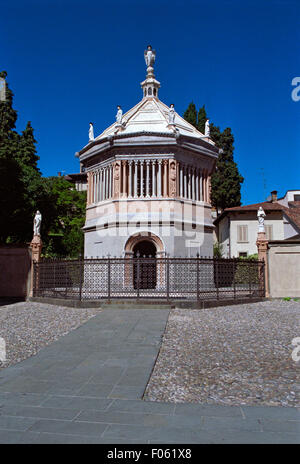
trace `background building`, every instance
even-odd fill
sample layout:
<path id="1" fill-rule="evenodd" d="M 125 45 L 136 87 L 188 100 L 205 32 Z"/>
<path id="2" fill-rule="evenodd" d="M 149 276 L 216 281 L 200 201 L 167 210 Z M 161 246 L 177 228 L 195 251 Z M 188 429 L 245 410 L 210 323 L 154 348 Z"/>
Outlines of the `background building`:
<path id="1" fill-rule="evenodd" d="M 266 213 L 265 224 L 266 237 L 269 241 L 276 240 L 292 240 L 300 238 L 300 190 L 289 190 L 283 198 L 277 199 L 277 191 L 271 192 L 271 200 L 255 204 L 224 209 L 223 213 L 213 222 L 216 226 L 216 236 L 218 241 L 221 246 L 224 257 L 232 257 L 247 256 L 257 253 L 257 248 L 256 244 L 257 236 L 257 212 L 260 205 Z"/>

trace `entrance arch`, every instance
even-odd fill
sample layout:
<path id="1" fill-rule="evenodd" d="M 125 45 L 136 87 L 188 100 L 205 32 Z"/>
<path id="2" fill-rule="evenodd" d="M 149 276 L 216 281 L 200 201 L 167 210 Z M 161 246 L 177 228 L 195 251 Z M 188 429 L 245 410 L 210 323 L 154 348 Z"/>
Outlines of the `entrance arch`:
<path id="1" fill-rule="evenodd" d="M 164 253 L 164 246 L 162 240 L 156 235 L 150 232 L 145 231 L 136 233 L 129 237 L 125 245 L 125 257 L 128 257 L 133 255 L 134 254 L 134 250 L 133 249 L 139 242 L 146 241 L 150 242 L 154 244 L 156 248 L 156 253 L 161 257 Z"/>
<path id="2" fill-rule="evenodd" d="M 155 258 L 156 256 L 157 250 L 155 245 L 152 241 L 146 240 L 141 240 L 134 245 L 133 250 L 133 256 L 136 257 L 148 257 Z"/>
<path id="3" fill-rule="evenodd" d="M 163 243 L 159 237 L 149 232 L 144 232 L 140 233 L 137 233 L 131 236 L 127 241 L 125 247 L 125 258 L 133 258 L 131 278 L 133 281 L 133 287 L 141 289 L 155 289 L 157 284 L 157 276 L 159 264 L 157 262 L 156 258 L 161 256 L 164 251 Z M 130 275 L 127 270 L 127 283 L 129 275 Z M 128 264 L 127 269 L 129 270 Z"/>
<path id="4" fill-rule="evenodd" d="M 142 240 L 137 242 L 133 248 L 133 257 L 139 259 L 134 259 L 133 274 L 133 280 L 134 288 L 147 289 L 154 289 L 156 286 L 157 277 L 156 276 L 156 247 L 154 243 L 148 240 Z"/>

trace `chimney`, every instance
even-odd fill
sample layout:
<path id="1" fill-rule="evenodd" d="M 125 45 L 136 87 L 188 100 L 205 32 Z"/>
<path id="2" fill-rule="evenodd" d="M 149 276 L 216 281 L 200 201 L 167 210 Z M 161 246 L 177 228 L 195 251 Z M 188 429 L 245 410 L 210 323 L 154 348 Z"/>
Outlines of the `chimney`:
<path id="1" fill-rule="evenodd" d="M 279 193 L 275 190 L 271 191 L 271 199 L 272 203 L 277 202 L 277 193 Z"/>
<path id="2" fill-rule="evenodd" d="M 61 172 L 58 172 L 58 177 L 61 177 Z"/>

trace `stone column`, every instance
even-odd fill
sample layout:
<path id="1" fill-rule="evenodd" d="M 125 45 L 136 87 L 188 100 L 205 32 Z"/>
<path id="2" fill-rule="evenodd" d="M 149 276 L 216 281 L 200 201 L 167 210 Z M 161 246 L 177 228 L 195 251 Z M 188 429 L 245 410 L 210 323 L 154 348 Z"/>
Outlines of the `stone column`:
<path id="1" fill-rule="evenodd" d="M 99 170 L 97 171 L 96 180 L 96 202 L 99 202 L 100 200 L 100 191 L 101 181 L 100 183 L 101 179 L 101 171 Z"/>
<path id="2" fill-rule="evenodd" d="M 104 170 L 102 167 L 100 174 L 100 201 L 103 201 L 104 199 Z"/>
<path id="3" fill-rule="evenodd" d="M 179 186 L 180 190 L 180 196 L 182 199 L 183 195 L 183 169 L 182 164 L 181 162 L 179 166 L 180 172 L 180 176 L 179 174 L 180 180 L 179 178 L 180 188 Z"/>
<path id="4" fill-rule="evenodd" d="M 203 196 L 202 181 L 202 171 L 203 170 L 199 169 L 199 200 L 202 201 L 203 201 Z"/>
<path id="5" fill-rule="evenodd" d="M 127 161 L 122 161 L 123 170 L 122 181 L 122 196 L 125 197 L 127 196 L 126 179 L 126 167 Z"/>
<path id="6" fill-rule="evenodd" d="M 189 199 L 193 198 L 191 196 L 191 168 L 192 167 L 188 166 L 188 197 Z"/>
<path id="7" fill-rule="evenodd" d="M 192 179 L 190 180 L 192 180 L 191 185 L 192 190 L 191 199 L 194 200 L 195 200 L 195 170 L 192 166 L 191 171 L 191 175 Z"/>
<path id="8" fill-rule="evenodd" d="M 128 195 L 130 199 L 132 196 L 132 167 L 133 161 L 129 161 L 129 186 Z"/>
<path id="9" fill-rule="evenodd" d="M 155 197 L 156 195 L 156 179 L 155 166 L 156 162 L 154 159 L 152 162 L 152 197 Z"/>
<path id="10" fill-rule="evenodd" d="M 136 199 L 137 195 L 137 184 L 138 168 L 138 161 L 135 161 L 134 164 L 134 196 Z"/>
<path id="11" fill-rule="evenodd" d="M 110 198 L 109 197 L 109 166 L 107 166 L 106 169 L 106 199 Z M 121 177 L 121 172 L 120 175 Z M 121 184 L 121 181 L 120 182 Z"/>
<path id="12" fill-rule="evenodd" d="M 142 159 L 140 162 L 140 197 L 142 198 L 144 196 L 143 187 L 143 176 L 144 162 Z"/>
<path id="13" fill-rule="evenodd" d="M 205 203 L 207 201 L 206 196 L 206 170 L 203 170 L 203 199 Z"/>
<path id="14" fill-rule="evenodd" d="M 268 239 L 267 241 L 265 232 L 258 232 L 257 237 L 256 246 L 257 244 L 258 254 L 258 258 L 260 261 L 264 261 L 265 265 L 265 296 L 269 298 L 269 287 L 268 266 Z"/>
<path id="15" fill-rule="evenodd" d="M 195 200 L 198 201 L 199 201 L 199 172 L 198 168 L 196 168 L 195 181 L 195 186 L 196 190 L 195 195 Z"/>
<path id="16" fill-rule="evenodd" d="M 103 171 L 104 182 L 103 183 L 103 191 L 104 189 L 103 196 L 103 200 L 107 199 L 106 198 L 106 189 L 107 173 L 106 168 L 104 168 Z"/>
<path id="17" fill-rule="evenodd" d="M 150 162 L 148 159 L 146 162 L 146 197 L 148 198 L 150 197 L 149 192 L 150 177 L 149 172 L 149 168 Z"/>
<path id="18" fill-rule="evenodd" d="M 111 183 L 112 179 L 111 181 L 112 174 L 111 169 L 111 165 L 109 165 L 108 170 L 109 179 L 108 182 L 108 198 L 111 198 Z"/>
<path id="19" fill-rule="evenodd" d="M 91 194 L 91 172 L 88 172 L 87 175 L 87 206 L 89 206 L 91 202 L 90 200 Z"/>
<path id="20" fill-rule="evenodd" d="M 94 172 L 91 172 L 91 204 L 95 203 L 94 202 Z"/>
<path id="21" fill-rule="evenodd" d="M 160 197 L 161 197 L 161 172 L 162 160 L 158 160 L 158 179 L 157 192 L 157 196 Z"/>
<path id="22" fill-rule="evenodd" d="M 167 168 L 168 164 L 168 160 L 165 160 L 163 161 L 164 165 L 163 183 L 163 196 L 166 197 L 168 196 L 167 189 L 168 181 Z"/>
<path id="23" fill-rule="evenodd" d="M 211 204 L 211 175 L 209 175 L 208 178 L 208 203 Z"/>
<path id="24" fill-rule="evenodd" d="M 208 170 L 206 173 L 206 200 L 208 204 L 209 202 L 209 181 Z"/>

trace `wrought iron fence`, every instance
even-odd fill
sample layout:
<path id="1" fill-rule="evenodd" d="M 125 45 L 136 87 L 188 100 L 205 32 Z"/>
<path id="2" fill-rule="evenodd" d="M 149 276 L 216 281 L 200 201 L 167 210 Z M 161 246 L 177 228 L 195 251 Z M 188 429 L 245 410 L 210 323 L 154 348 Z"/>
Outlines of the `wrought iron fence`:
<path id="1" fill-rule="evenodd" d="M 128 298 L 135 299 L 191 300 L 226 299 L 234 299 L 264 297 L 265 293 L 265 281 L 264 262 L 251 260 L 204 258 L 160 258 L 148 257 L 112 258 L 106 258 L 71 260 L 44 260 L 34 263 L 34 275 L 33 296 L 67 299 L 90 300 L 103 299 L 107 300 Z"/>

